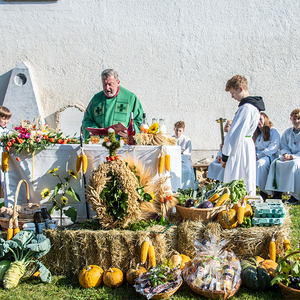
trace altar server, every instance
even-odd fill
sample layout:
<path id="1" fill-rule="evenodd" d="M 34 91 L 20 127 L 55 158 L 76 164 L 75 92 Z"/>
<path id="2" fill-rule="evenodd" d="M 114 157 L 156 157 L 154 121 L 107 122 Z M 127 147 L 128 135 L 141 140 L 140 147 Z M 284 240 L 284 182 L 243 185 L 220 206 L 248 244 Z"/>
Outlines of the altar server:
<path id="1" fill-rule="evenodd" d="M 231 96 L 239 102 L 238 109 L 232 122 L 231 128 L 227 134 L 222 150 L 222 166 L 225 167 L 224 176 L 224 182 L 226 183 L 233 180 L 243 179 L 245 183 L 247 192 L 251 195 L 256 195 L 256 169 L 255 148 L 252 136 L 257 127 L 261 111 L 265 110 L 264 103 L 262 97 L 256 96 L 250 96 L 248 91 L 247 78 L 237 75 L 227 81 L 225 90 L 230 92 Z"/>
<path id="2" fill-rule="evenodd" d="M 253 136 L 253 139 L 255 143 L 256 157 L 256 184 L 260 190 L 260 194 L 263 199 L 267 199 L 268 195 L 265 191 L 265 187 L 271 162 L 275 159 L 279 149 L 280 143 L 280 135 L 277 129 L 272 127 L 273 124 L 265 113 L 261 113 L 259 121 L 258 126 Z"/>
<path id="3" fill-rule="evenodd" d="M 221 143 L 220 145 L 220 149 L 215 160 L 210 163 L 208 169 L 207 178 L 213 179 L 216 180 L 223 182 L 224 176 L 224 168 L 223 168 L 221 163 L 222 159 L 222 149 L 223 145 Z M 224 132 L 226 133 L 229 131 L 232 121 L 233 120 L 227 120 L 224 127 Z"/>
<path id="4" fill-rule="evenodd" d="M 273 161 L 271 165 L 265 189 L 271 193 L 272 191 L 279 192 L 288 192 L 291 194 L 291 198 L 288 200 L 288 204 L 294 204 L 299 203 L 300 199 L 300 109 L 294 109 L 289 116 L 293 126 L 284 132 L 281 138 L 281 148 L 279 154 L 279 158 Z M 278 194 L 274 196 L 277 197 Z"/>
<path id="5" fill-rule="evenodd" d="M 183 121 L 179 121 L 175 123 L 174 128 L 175 135 L 176 141 L 177 139 L 176 145 L 180 145 L 181 149 L 182 171 L 181 186 L 182 189 L 186 189 L 190 187 L 194 188 L 195 176 L 194 169 L 192 163 L 191 156 L 192 146 L 191 141 L 188 137 L 183 134 L 185 130 L 185 122 Z"/>

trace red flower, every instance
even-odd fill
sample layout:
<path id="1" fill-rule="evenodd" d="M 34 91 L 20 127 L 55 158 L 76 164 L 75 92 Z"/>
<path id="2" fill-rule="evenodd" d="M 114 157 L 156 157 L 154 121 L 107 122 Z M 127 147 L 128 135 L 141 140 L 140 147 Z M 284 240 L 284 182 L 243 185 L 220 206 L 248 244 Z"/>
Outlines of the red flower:
<path id="1" fill-rule="evenodd" d="M 14 144 L 16 140 L 13 138 L 11 138 L 11 143 Z"/>
<path id="2" fill-rule="evenodd" d="M 8 152 L 10 149 L 10 147 L 6 146 L 5 148 Z"/>
<path id="3" fill-rule="evenodd" d="M 23 143 L 23 139 L 22 139 L 18 137 L 17 136 L 17 140 L 19 144 L 22 144 Z"/>
<path id="4" fill-rule="evenodd" d="M 68 137 L 67 142 L 70 143 L 71 141 L 70 137 L 69 139 Z"/>
<path id="5" fill-rule="evenodd" d="M 63 140 L 62 144 L 67 144 L 67 140 Z"/>
<path id="6" fill-rule="evenodd" d="M 10 142 L 7 142 L 7 146 L 10 147 L 12 146 L 12 142 L 8 141 Z"/>
<path id="7" fill-rule="evenodd" d="M 50 138 L 49 140 L 52 144 L 53 142 L 54 144 L 55 140 L 54 138 Z"/>
<path id="8" fill-rule="evenodd" d="M 112 156 L 110 157 L 111 161 L 114 161 L 116 159 L 114 158 L 116 157 Z"/>
<path id="9" fill-rule="evenodd" d="M 48 139 L 48 136 L 46 135 L 45 134 L 43 138 L 46 140 Z"/>
<path id="10" fill-rule="evenodd" d="M 165 201 L 165 199 L 163 198 L 161 198 L 161 203 L 164 203 Z"/>
<path id="11" fill-rule="evenodd" d="M 110 157 L 106 157 L 106 159 L 108 162 L 112 160 L 111 159 Z"/>
<path id="12" fill-rule="evenodd" d="M 114 158 L 117 160 L 121 159 L 120 158 L 120 155 L 118 155 Z"/>
<path id="13" fill-rule="evenodd" d="M 57 142 L 58 144 L 62 144 L 63 142 L 63 140 L 62 139 L 58 139 Z"/>
<path id="14" fill-rule="evenodd" d="M 78 141 L 76 139 L 72 139 L 72 142 L 75 143 Z"/>
<path id="15" fill-rule="evenodd" d="M 166 198 L 168 200 L 172 200 L 172 196 L 171 195 L 167 195 Z"/>
<path id="16" fill-rule="evenodd" d="M 20 161 L 20 157 L 16 157 L 16 159 L 19 163 Z"/>

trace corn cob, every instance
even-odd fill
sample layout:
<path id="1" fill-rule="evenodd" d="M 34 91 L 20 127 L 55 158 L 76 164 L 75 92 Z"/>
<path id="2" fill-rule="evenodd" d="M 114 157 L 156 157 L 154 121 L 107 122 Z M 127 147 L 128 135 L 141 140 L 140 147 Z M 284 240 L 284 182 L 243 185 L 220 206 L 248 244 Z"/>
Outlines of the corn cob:
<path id="1" fill-rule="evenodd" d="M 1 168 L 3 172 L 8 171 L 9 167 L 8 158 L 9 160 L 9 152 L 3 152 L 2 155 L 2 163 Z"/>
<path id="2" fill-rule="evenodd" d="M 243 222 L 244 218 L 245 210 L 244 206 L 240 206 L 239 208 L 238 206 L 237 213 L 237 219 L 239 225 L 240 223 L 240 226 Z"/>
<path id="3" fill-rule="evenodd" d="M 286 251 L 290 249 L 291 249 L 291 245 L 289 240 L 285 237 L 284 242 L 284 250 Z"/>
<path id="4" fill-rule="evenodd" d="M 159 165 L 158 172 L 159 174 L 163 173 L 164 167 L 165 158 L 162 154 L 159 159 Z"/>
<path id="5" fill-rule="evenodd" d="M 148 251 L 148 253 L 150 265 L 153 269 L 156 265 L 156 261 L 155 254 L 154 246 L 152 245 L 150 245 Z"/>
<path id="6" fill-rule="evenodd" d="M 170 171 L 170 155 L 166 153 L 165 158 L 165 169 L 168 171 Z"/>
<path id="7" fill-rule="evenodd" d="M 225 202 L 226 201 L 230 198 L 230 191 L 227 187 L 226 190 L 226 192 L 221 196 L 215 206 L 216 207 L 222 206 Z"/>
<path id="8" fill-rule="evenodd" d="M 76 170 L 77 174 L 81 169 L 82 161 L 82 155 L 78 155 L 77 157 L 76 166 Z"/>
<path id="9" fill-rule="evenodd" d="M 213 203 L 214 202 L 218 199 L 219 199 L 220 195 L 217 193 L 214 194 L 207 200 Z"/>
<path id="10" fill-rule="evenodd" d="M 87 156 L 84 154 L 82 154 L 82 169 L 83 173 L 86 173 L 88 164 Z"/>
<path id="11" fill-rule="evenodd" d="M 274 260 L 272 261 L 276 262 L 276 248 L 275 237 L 273 236 L 271 241 L 269 245 L 269 252 L 270 260 Z"/>
<path id="12" fill-rule="evenodd" d="M 149 242 L 149 238 L 147 238 L 143 243 L 141 253 L 141 263 L 144 264 L 146 262 L 149 248 L 150 244 Z"/>

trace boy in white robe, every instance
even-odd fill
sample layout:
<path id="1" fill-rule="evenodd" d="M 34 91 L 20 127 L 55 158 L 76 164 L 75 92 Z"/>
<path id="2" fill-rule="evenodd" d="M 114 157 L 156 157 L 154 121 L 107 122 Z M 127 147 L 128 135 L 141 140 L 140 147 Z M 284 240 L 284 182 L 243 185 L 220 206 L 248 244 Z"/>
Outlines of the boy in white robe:
<path id="1" fill-rule="evenodd" d="M 281 141 L 281 148 L 279 154 L 279 158 L 273 161 L 271 165 L 265 189 L 270 193 L 275 192 L 273 198 L 281 197 L 280 193 L 285 192 L 289 192 L 291 196 L 287 203 L 290 204 L 295 204 L 299 203 L 300 199 L 300 109 L 294 109 L 290 115 L 290 119 L 292 123 L 293 127 L 289 128 L 282 134 Z"/>
<path id="2" fill-rule="evenodd" d="M 260 195 L 263 199 L 267 199 L 268 195 L 265 190 L 265 187 L 271 163 L 276 157 L 280 144 L 280 135 L 277 129 L 273 127 L 273 124 L 265 113 L 261 113 L 259 121 L 258 126 L 253 136 L 253 139 L 255 143 L 256 157 L 256 184 L 260 190 Z"/>
<path id="3" fill-rule="evenodd" d="M 208 169 L 207 178 L 213 179 L 216 180 L 223 182 L 224 176 L 224 168 L 223 168 L 221 163 L 222 159 L 222 149 L 223 145 L 221 143 L 220 145 L 220 150 L 218 151 L 216 159 L 210 163 Z M 233 120 L 227 120 L 224 127 L 224 132 L 226 133 L 229 131 L 232 121 Z"/>
<path id="4" fill-rule="evenodd" d="M 192 148 L 191 141 L 188 137 L 183 134 L 185 130 L 185 122 L 183 121 L 179 121 L 174 124 L 175 139 L 177 140 L 176 145 L 179 145 L 181 148 L 182 169 L 181 188 L 182 189 L 186 189 L 190 187 L 194 188 L 195 176 L 194 169 L 192 164 L 191 155 Z"/>
<path id="5" fill-rule="evenodd" d="M 225 169 L 224 174 L 224 183 L 234 180 L 243 179 L 248 193 L 252 196 L 256 196 L 256 167 L 255 148 L 252 136 L 256 129 L 261 111 L 265 110 L 264 103 L 262 97 L 256 96 L 255 97 L 249 96 L 247 80 L 244 76 L 236 75 L 227 81 L 225 90 L 230 92 L 231 96 L 239 102 L 238 109 L 234 118 L 230 129 L 226 137 L 222 150 L 222 165 Z"/>

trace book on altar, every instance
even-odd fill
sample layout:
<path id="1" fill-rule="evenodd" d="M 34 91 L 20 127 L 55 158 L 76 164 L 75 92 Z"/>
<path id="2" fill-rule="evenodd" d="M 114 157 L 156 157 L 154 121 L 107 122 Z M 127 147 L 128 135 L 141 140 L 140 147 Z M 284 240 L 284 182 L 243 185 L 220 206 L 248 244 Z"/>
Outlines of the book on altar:
<path id="1" fill-rule="evenodd" d="M 95 128 L 87 127 L 86 130 L 87 130 L 93 135 L 97 135 L 108 136 L 108 129 L 110 128 L 114 129 L 116 135 L 118 132 L 127 130 L 127 129 L 123 124 L 119 123 L 118 124 L 112 125 L 105 128 Z"/>

